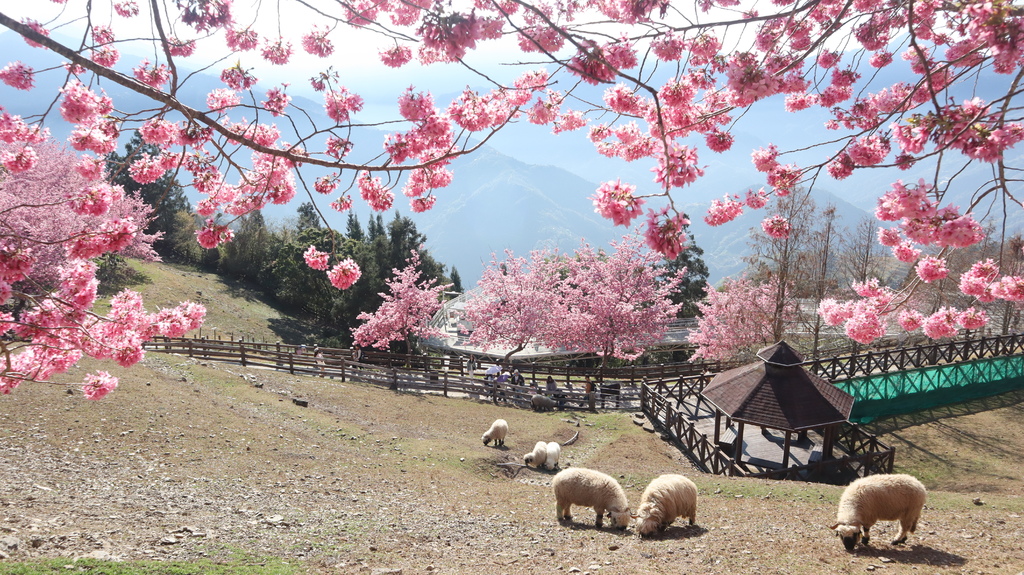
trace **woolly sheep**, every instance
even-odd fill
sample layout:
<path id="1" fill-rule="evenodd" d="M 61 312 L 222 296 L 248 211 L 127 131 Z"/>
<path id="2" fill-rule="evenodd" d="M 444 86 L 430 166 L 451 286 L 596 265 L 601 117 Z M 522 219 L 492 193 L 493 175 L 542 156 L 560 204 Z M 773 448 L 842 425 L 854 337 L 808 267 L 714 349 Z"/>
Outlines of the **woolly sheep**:
<path id="1" fill-rule="evenodd" d="M 694 525 L 696 516 L 697 490 L 696 485 L 685 476 L 676 474 L 664 474 L 652 480 L 642 494 L 637 510 L 635 530 L 637 538 L 667 529 L 677 517 L 689 517 L 689 525 Z"/>
<path id="2" fill-rule="evenodd" d="M 631 516 L 624 490 L 618 482 L 608 475 L 598 471 L 584 468 L 570 468 L 559 472 L 552 480 L 556 501 L 557 520 L 571 520 L 571 505 L 593 507 L 596 513 L 596 527 L 602 528 L 603 518 L 606 510 L 617 528 L 624 529 L 628 526 Z"/>
<path id="3" fill-rule="evenodd" d="M 531 452 L 524 455 L 524 462 L 528 465 L 532 463 L 534 466 L 539 467 L 545 463 L 547 458 L 547 443 L 539 440 Z"/>
<path id="4" fill-rule="evenodd" d="M 483 434 L 482 439 L 484 445 L 488 445 L 491 440 L 495 441 L 495 446 L 504 445 L 504 440 L 508 431 L 508 423 L 503 419 L 498 419 L 493 422 L 488 430 Z"/>
<path id="5" fill-rule="evenodd" d="M 855 480 L 844 490 L 839 503 L 836 524 L 831 527 L 841 539 L 846 549 L 851 552 L 859 540 L 865 545 L 869 545 L 869 528 L 879 521 L 900 521 L 900 531 L 896 539 L 892 541 L 893 545 L 905 543 L 908 534 L 915 531 L 926 497 L 926 490 L 922 483 L 912 476 L 903 474 L 869 476 Z"/>
<path id="6" fill-rule="evenodd" d="M 546 458 L 544 463 L 546 468 L 549 470 L 555 469 L 558 465 L 561 449 L 561 445 L 557 442 L 548 442 L 546 448 Z"/>
<path id="7" fill-rule="evenodd" d="M 534 411 L 549 411 L 553 410 L 556 404 L 555 400 L 544 395 L 536 394 L 531 397 L 531 406 Z"/>

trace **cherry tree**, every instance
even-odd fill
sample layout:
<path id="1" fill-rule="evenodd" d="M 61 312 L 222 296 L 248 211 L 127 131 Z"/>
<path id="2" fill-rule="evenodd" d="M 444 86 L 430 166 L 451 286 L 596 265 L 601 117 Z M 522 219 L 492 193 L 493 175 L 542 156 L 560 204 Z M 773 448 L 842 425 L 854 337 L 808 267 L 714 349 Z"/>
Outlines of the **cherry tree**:
<path id="1" fill-rule="evenodd" d="M 680 306 L 672 302 L 671 294 L 686 271 L 667 281 L 658 281 L 659 271 L 655 266 L 662 258 L 658 252 L 645 249 L 637 236 L 626 236 L 611 245 L 613 251 L 604 254 L 585 243 L 570 256 L 549 259 L 543 262 L 545 277 L 558 279 L 551 286 L 551 304 L 546 327 L 539 335 L 548 345 L 585 353 L 596 353 L 602 357 L 602 367 L 606 366 L 609 358 L 634 359 L 642 355 L 646 348 L 662 338 Z"/>
<path id="2" fill-rule="evenodd" d="M 451 161 L 474 151 L 511 123 L 532 123 L 558 133 L 581 132 L 602 156 L 650 165 L 653 182 L 604 182 L 593 197 L 597 211 L 619 226 L 642 218 L 646 245 L 672 260 L 681 248 L 686 192 L 707 175 L 709 154 L 749 155 L 765 183 L 761 190 L 723 197 L 708 210 L 707 220 L 719 225 L 776 197 L 869 171 L 886 171 L 892 186 L 881 190 L 876 219 L 894 222 L 878 240 L 920 271 L 914 283 L 881 295 L 868 285 L 840 314 L 834 304 L 821 311 L 866 342 L 888 316 L 906 315 L 905 327 L 919 324 L 910 306 L 916 286 L 949 275 L 943 259 L 982 240 L 981 221 L 1007 222 L 1020 213 L 1018 173 L 1005 153 L 1024 138 L 1018 99 L 1024 37 L 1022 8 L 1006 0 L 879 2 L 867 0 L 781 0 L 765 4 L 739 0 L 528 2 L 524 0 L 476 0 L 472 2 L 344 2 L 281 0 L 275 10 L 248 10 L 228 0 L 6 3 L 0 22 L 51 58 L 40 70 L 17 59 L 0 69 L 0 80 L 17 90 L 41 90 L 35 111 L 22 117 L 0 109 L 0 139 L 8 144 L 0 163 L 14 174 L 32 169 L 46 128 L 63 123 L 85 163 L 114 150 L 123 130 L 137 130 L 161 152 L 133 158 L 128 169 L 137 182 L 153 181 L 173 169 L 202 196 L 196 211 L 209 220 L 197 238 L 205 248 L 231 240 L 230 222 L 213 217 L 220 212 L 234 218 L 302 194 L 343 212 L 357 194 L 375 210 L 388 210 L 400 191 L 415 212 L 430 209 L 453 177 Z M 476 75 L 476 83 L 448 102 L 437 102 L 428 90 L 412 87 L 396 95 L 396 106 L 383 139 L 362 130 L 365 101 L 327 61 L 347 39 L 380 38 L 380 72 L 408 75 L 418 67 L 460 67 Z M 754 150 L 732 148 L 755 108 L 801 114 L 833 131 L 786 148 L 773 143 Z M 1024 278 L 982 259 L 958 281 L 970 297 L 1024 301 Z M 259 78 L 305 57 L 322 58 L 325 64 L 309 80 L 328 120 L 297 105 L 285 81 L 259 85 Z M 991 166 L 991 177 L 979 185 L 965 180 L 972 162 Z M 332 284 L 344 288 L 358 271 L 349 266 L 331 269 Z M 222 87 L 200 89 L 201 75 L 190 70 L 219 72 Z M 956 190 L 971 186 L 962 208 L 949 202 Z M 787 222 L 770 218 L 765 226 L 781 234 Z M 945 319 L 967 310 L 945 309 Z"/>
<path id="3" fill-rule="evenodd" d="M 451 284 L 436 284 L 437 279 L 421 280 L 421 272 L 417 268 L 420 264 L 420 257 L 418 251 L 413 251 L 404 268 L 393 270 L 395 276 L 386 282 L 389 292 L 380 294 L 384 300 L 375 313 L 360 313 L 357 317 L 363 324 L 353 329 L 354 342 L 358 345 L 386 349 L 392 341 L 403 341 L 407 352 L 411 349 L 411 341 L 414 336 L 423 337 L 441 336 L 441 331 L 430 326 L 429 322 L 432 317 L 442 306 L 441 295 Z"/>
<path id="4" fill-rule="evenodd" d="M 782 306 L 781 313 L 777 307 L 778 277 L 773 277 L 770 281 L 758 284 L 746 277 L 736 279 L 726 278 L 717 289 L 707 284 L 705 301 L 699 303 L 698 327 L 689 336 L 690 343 L 698 346 L 692 358 L 704 358 L 710 360 L 730 360 L 748 353 L 773 342 L 780 336 L 776 332 L 777 326 L 784 325 L 794 318 L 795 309 L 791 304 Z"/>
<path id="5" fill-rule="evenodd" d="M 480 345 L 485 352 L 492 347 L 501 346 L 509 348 L 502 362 L 506 364 L 513 355 L 524 350 L 531 343 L 536 343 L 547 328 L 551 315 L 551 305 L 554 300 L 554 282 L 545 277 L 543 262 L 548 256 L 547 252 L 537 251 L 533 253 L 529 262 L 525 258 L 517 257 L 510 251 L 506 251 L 506 258 L 500 261 L 494 256 L 478 283 L 479 290 L 467 301 L 465 307 L 466 319 L 473 324 L 474 329 L 469 339 L 469 344 Z"/>
<path id="6" fill-rule="evenodd" d="M 40 141 L 33 146 L 34 166 L 33 170 L 0 172 L 0 305 L 0 392 L 7 394 L 24 382 L 44 382 L 74 366 L 83 356 L 113 360 L 123 366 L 133 365 L 144 357 L 143 343 L 157 335 L 179 336 L 199 326 L 206 310 L 200 305 L 186 302 L 175 308 L 147 313 L 138 294 L 126 289 L 111 299 L 108 314 L 102 315 L 91 310 L 97 299 L 96 264 L 89 260 L 113 252 L 153 260 L 152 243 L 156 236 L 141 233 L 152 211 L 140 198 L 124 195 L 123 190 L 89 174 L 102 172 L 102 163 L 75 164 L 75 156 L 54 142 Z M 117 386 L 117 378 L 102 370 L 85 376 L 80 385 L 86 398 L 99 399 Z M 11 146 L 0 143 L 0 156 L 11 153 Z"/>

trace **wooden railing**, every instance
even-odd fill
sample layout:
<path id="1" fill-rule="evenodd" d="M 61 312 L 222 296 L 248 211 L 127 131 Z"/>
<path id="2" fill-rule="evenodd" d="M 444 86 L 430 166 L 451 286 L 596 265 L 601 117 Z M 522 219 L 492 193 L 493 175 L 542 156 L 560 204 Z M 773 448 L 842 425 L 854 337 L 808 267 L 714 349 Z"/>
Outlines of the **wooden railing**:
<path id="1" fill-rule="evenodd" d="M 300 354 L 300 346 L 280 343 L 253 342 L 200 338 L 161 338 L 145 344 L 147 349 L 207 357 L 214 360 L 248 362 L 261 367 L 285 368 L 291 373 L 315 374 L 319 369 L 312 355 L 313 349 L 308 347 Z M 623 382 L 623 391 L 646 380 L 665 379 L 709 373 L 715 373 L 732 366 L 722 362 L 681 362 L 664 364 L 598 368 L 574 366 L 564 367 L 513 361 L 528 383 L 543 387 L 549 375 L 564 388 L 569 384 L 578 385 L 588 376 L 596 380 Z M 468 371 L 468 358 L 451 355 L 400 354 L 373 350 L 361 350 L 358 362 L 381 367 L 431 372 L 445 371 L 467 377 L 483 374 L 484 368 L 496 363 L 478 363 L 474 373 Z M 346 362 L 355 360 L 353 349 L 320 347 L 329 371 L 333 365 L 335 371 Z"/>
<path id="2" fill-rule="evenodd" d="M 529 408 L 532 396 L 536 394 L 554 395 L 558 407 L 569 409 L 588 408 L 591 402 L 582 387 L 559 386 L 552 394 L 544 385 L 499 383 L 476 375 L 464 374 L 454 368 L 461 363 L 455 358 L 363 352 L 357 360 L 352 350 L 321 348 L 322 358 L 315 358 L 311 347 L 300 353 L 297 345 L 182 338 L 160 338 L 145 344 L 146 350 L 167 353 L 175 353 L 202 360 L 236 363 L 243 366 L 276 370 L 298 375 L 329 377 L 347 381 L 358 381 L 391 389 L 472 397 Z M 621 381 L 618 396 L 595 394 L 595 405 L 607 409 L 634 410 L 639 406 L 639 388 Z"/>
<path id="3" fill-rule="evenodd" d="M 836 437 L 835 448 L 843 452 L 843 456 L 817 460 L 807 464 L 778 469 L 763 470 L 752 468 L 730 456 L 703 433 L 698 431 L 695 424 L 696 415 L 681 411 L 677 406 L 689 405 L 683 400 L 689 393 L 699 399 L 699 393 L 710 379 L 708 375 L 673 380 L 649 382 L 640 387 L 641 409 L 649 420 L 660 428 L 704 471 L 721 475 L 800 480 L 835 477 L 844 480 L 849 477 L 892 472 L 894 461 L 895 449 L 887 446 L 855 425 L 846 426 Z M 696 409 L 700 410 L 700 402 L 696 401 Z"/>
<path id="4" fill-rule="evenodd" d="M 1005 335 L 960 340 L 909 347 L 867 352 L 827 358 L 818 358 L 805 361 L 803 365 L 808 370 L 834 382 L 857 377 L 902 370 L 969 361 L 986 357 L 1017 355 L 1024 353 L 1024 334 L 1009 334 Z"/>

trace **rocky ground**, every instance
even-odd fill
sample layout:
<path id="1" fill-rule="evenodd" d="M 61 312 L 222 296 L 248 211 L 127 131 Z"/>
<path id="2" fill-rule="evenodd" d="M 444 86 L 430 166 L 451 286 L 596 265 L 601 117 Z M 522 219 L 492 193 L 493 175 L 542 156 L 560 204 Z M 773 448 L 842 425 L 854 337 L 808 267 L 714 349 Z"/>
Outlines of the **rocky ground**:
<path id="1" fill-rule="evenodd" d="M 1024 503 L 1019 492 L 932 492 L 919 531 L 904 548 L 887 545 L 894 526 L 880 524 L 874 547 L 847 553 L 829 531 L 841 487 L 732 479 L 698 474 L 675 448 L 633 424 L 629 414 L 572 412 L 536 413 L 469 400 L 400 393 L 334 380 L 299 377 L 150 353 L 144 366 L 120 373 L 123 385 L 106 399 L 93 403 L 57 385 L 28 385 L 0 398 L 0 563 L 51 557 L 94 557 L 115 560 L 249 560 L 278 556 L 312 573 L 576 573 L 900 573 L 1017 574 L 1024 571 Z M 537 440 L 565 442 L 579 432 L 577 441 L 563 450 L 563 465 L 594 467 L 619 478 L 634 505 L 647 481 L 663 472 L 691 475 L 700 488 L 698 526 L 675 525 L 661 536 L 640 541 L 630 532 L 594 528 L 592 511 L 578 509 L 572 525 L 555 522 L 549 472 L 499 464 L 518 462 Z M 479 436 L 497 416 L 509 420 L 511 431 L 505 448 L 483 447 Z"/>

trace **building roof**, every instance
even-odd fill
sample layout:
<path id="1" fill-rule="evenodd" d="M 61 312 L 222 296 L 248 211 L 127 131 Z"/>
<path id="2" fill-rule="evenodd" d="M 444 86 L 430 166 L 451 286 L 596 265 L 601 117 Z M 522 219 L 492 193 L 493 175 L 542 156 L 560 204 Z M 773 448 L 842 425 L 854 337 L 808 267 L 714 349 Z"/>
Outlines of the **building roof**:
<path id="1" fill-rule="evenodd" d="M 736 421 L 783 430 L 798 431 L 847 421 L 855 398 L 821 377 L 809 372 L 802 367 L 803 358 L 784 341 L 758 351 L 760 361 L 717 374 L 702 392 L 703 396 Z"/>

